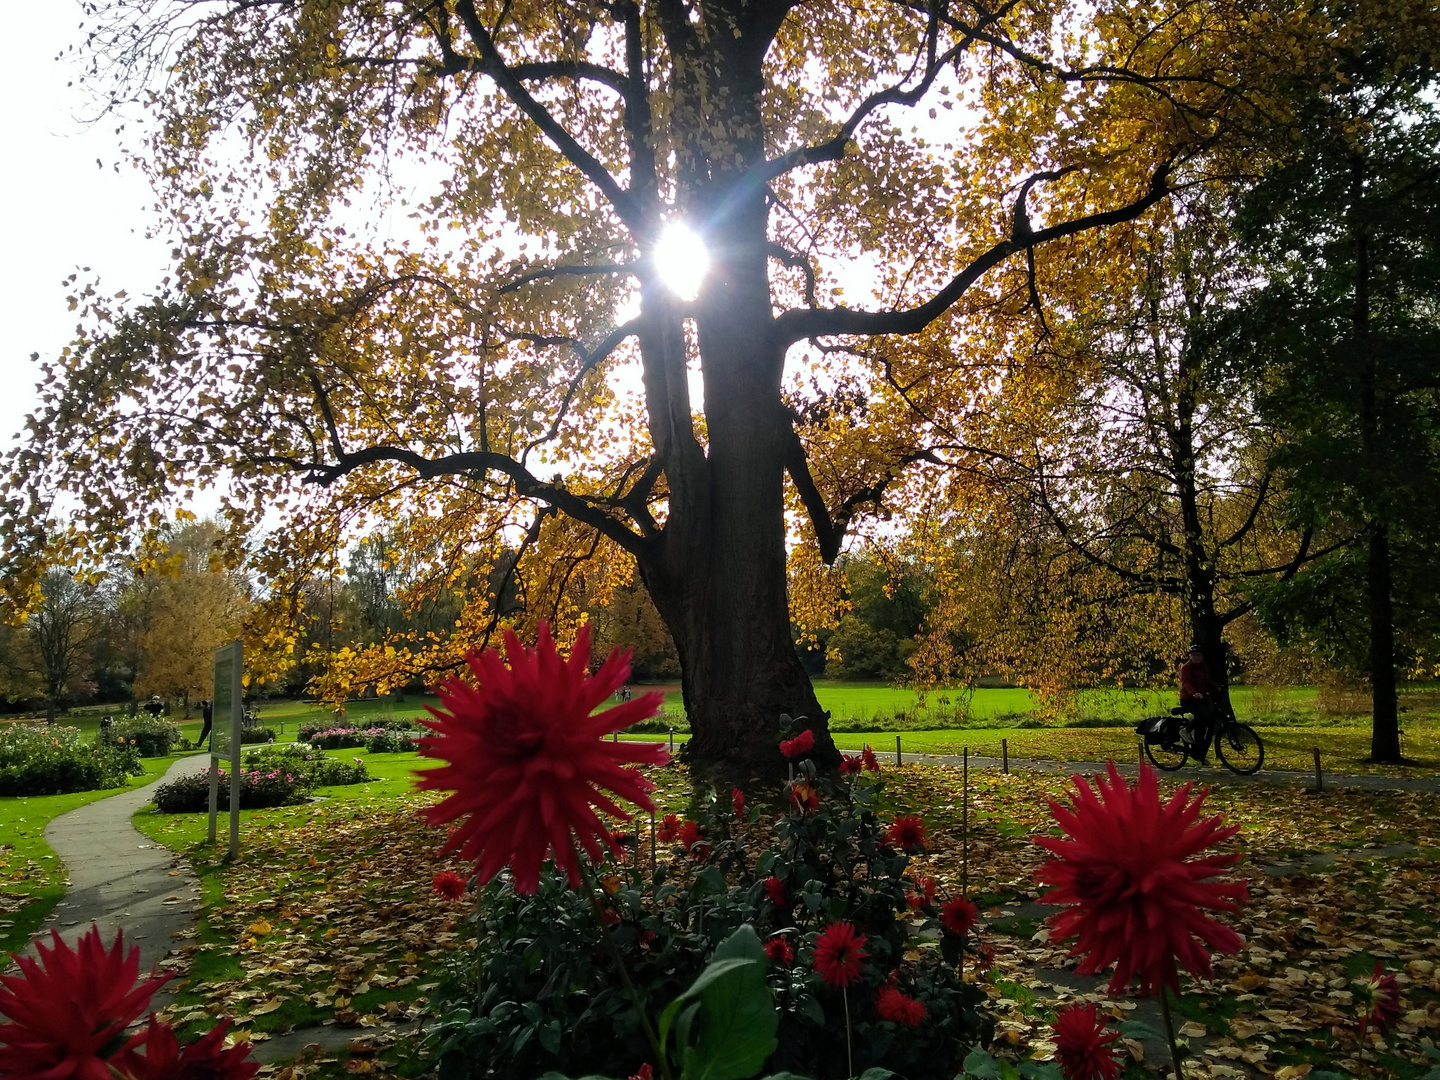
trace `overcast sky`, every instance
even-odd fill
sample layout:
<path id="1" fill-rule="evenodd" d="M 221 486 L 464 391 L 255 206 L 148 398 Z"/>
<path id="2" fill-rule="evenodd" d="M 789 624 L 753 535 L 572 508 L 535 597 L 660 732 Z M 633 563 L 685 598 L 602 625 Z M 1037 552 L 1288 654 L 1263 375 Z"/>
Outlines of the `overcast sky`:
<path id="1" fill-rule="evenodd" d="M 31 352 L 54 357 L 73 335 L 77 317 L 66 308 L 64 278 L 87 265 L 107 292 L 126 288 L 137 295 L 151 290 L 164 274 L 163 249 L 143 238 L 151 219 L 148 187 L 129 169 L 115 172 L 119 145 L 114 122 L 86 125 L 81 119 L 95 111 L 76 84 L 74 61 L 56 56 L 81 41 L 81 11 L 76 0 L 48 0 L 44 3 L 6 4 L 7 39 L 17 44 L 0 67 L 0 145 L 6 149 L 0 176 L 0 308 L 0 447 L 8 448 L 36 401 L 37 367 L 29 359 Z"/>

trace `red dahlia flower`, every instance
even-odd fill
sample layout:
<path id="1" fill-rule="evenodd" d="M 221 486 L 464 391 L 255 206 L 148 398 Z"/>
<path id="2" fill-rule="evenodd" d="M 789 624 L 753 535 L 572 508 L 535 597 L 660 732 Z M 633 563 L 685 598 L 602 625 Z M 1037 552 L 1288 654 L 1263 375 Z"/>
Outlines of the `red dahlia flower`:
<path id="1" fill-rule="evenodd" d="M 1066 1080 L 1116 1080 L 1125 1069 L 1110 1045 L 1120 1038 L 1119 1032 L 1106 1032 L 1106 1018 L 1097 1015 L 1097 1007 L 1093 1002 L 1085 1005 L 1073 1005 L 1059 1011 L 1053 1026 L 1055 1034 L 1056 1056 Z"/>
<path id="2" fill-rule="evenodd" d="M 1398 1020 L 1401 1014 L 1399 987 L 1395 975 L 1384 973 L 1382 963 L 1377 961 L 1372 975 L 1355 983 L 1356 991 L 1355 997 L 1366 1010 L 1360 1021 L 1360 1034 L 1362 1038 L 1368 1026 L 1373 1025 L 1385 1032 Z"/>
<path id="3" fill-rule="evenodd" d="M 863 747 L 862 754 L 862 761 L 865 769 L 872 772 L 879 771 L 879 766 L 877 758 L 870 746 L 867 744 Z"/>
<path id="4" fill-rule="evenodd" d="M 1177 961 L 1195 976 L 1211 976 L 1208 947 L 1225 952 L 1238 951 L 1242 940 L 1233 930 L 1213 920 L 1205 910 L 1234 912 L 1248 896 L 1244 882 L 1214 879 L 1242 857 L 1237 853 L 1192 857 L 1238 832 L 1238 827 L 1223 827 L 1219 815 L 1197 823 L 1205 793 L 1188 802 L 1190 784 L 1183 785 L 1168 802 L 1161 804 L 1154 770 L 1144 766 L 1135 787 L 1128 786 L 1111 762 L 1108 783 L 1097 779 L 1095 792 L 1078 776 L 1071 808 L 1050 802 L 1055 821 L 1071 839 L 1039 838 L 1036 842 L 1054 854 L 1037 872 L 1037 880 L 1056 887 L 1046 895 L 1045 902 L 1068 906 L 1048 919 L 1060 939 L 1077 938 L 1070 954 L 1083 956 L 1077 973 L 1091 974 L 1114 963 L 1109 989 L 1113 994 L 1138 977 L 1140 993 L 1151 996 L 1167 985 L 1178 993 Z"/>
<path id="5" fill-rule="evenodd" d="M 653 1080 L 653 1069 L 649 1063 L 644 1063 L 639 1068 L 636 1073 L 632 1074 L 629 1080 Z"/>
<path id="6" fill-rule="evenodd" d="M 441 709 L 426 706 L 436 719 L 424 721 L 435 733 L 420 740 L 420 753 L 449 761 L 447 765 L 417 773 L 416 787 L 454 792 L 426 813 L 434 826 L 461 819 L 445 846 L 476 862 L 478 883 L 489 882 L 507 863 L 513 869 L 516 890 L 532 894 L 538 885 L 539 869 L 549 852 L 575 886 L 581 881 L 577 847 L 598 863 L 603 847 L 615 851 L 608 829 L 595 810 L 629 820 L 614 798 L 654 811 L 648 794 L 654 787 L 631 764 L 663 764 L 669 757 L 659 744 L 603 741 L 602 737 L 657 713 L 663 697 L 654 691 L 600 713 L 591 713 L 629 678 L 628 651 L 614 650 L 594 676 L 588 675 L 590 627 L 582 627 L 568 659 L 560 657 L 546 623 L 540 622 L 535 650 L 526 649 L 514 634 L 506 632 L 506 660 L 492 649 L 466 658 L 478 684 L 474 687 L 454 677 L 440 689 Z"/>
<path id="7" fill-rule="evenodd" d="M 676 814 L 665 814 L 662 819 L 660 826 L 656 831 L 656 839 L 663 843 L 671 843 L 677 839 L 680 826 L 680 820 Z"/>
<path id="8" fill-rule="evenodd" d="M 978 908 L 966 896 L 957 896 L 946 902 L 941 909 L 941 921 L 944 928 L 954 935 L 962 937 L 972 929 L 978 921 Z"/>
<path id="9" fill-rule="evenodd" d="M 442 870 L 435 875 L 432 880 L 432 890 L 448 901 L 454 901 L 463 897 L 468 889 L 466 880 L 451 870 Z"/>
<path id="10" fill-rule="evenodd" d="M 794 956 L 793 948 L 786 938 L 779 936 L 768 939 L 764 944 L 764 949 L 768 958 L 773 962 L 787 967 L 793 962 Z"/>
<path id="11" fill-rule="evenodd" d="M 778 906 L 785 906 L 787 902 L 787 890 L 784 882 L 776 876 L 772 875 L 765 879 L 764 886 L 766 899 Z"/>
<path id="12" fill-rule="evenodd" d="M 881 989 L 876 1002 L 876 1010 L 882 1019 L 906 1026 L 917 1026 L 925 1020 L 928 1011 L 923 1001 L 908 997 L 892 985 L 887 985 Z"/>
<path id="13" fill-rule="evenodd" d="M 928 832 L 922 818 L 915 816 L 897 816 L 885 832 L 885 839 L 890 843 L 908 853 L 918 853 L 924 850 Z"/>
<path id="14" fill-rule="evenodd" d="M 0 977 L 0 1012 L 10 1021 L 0 1026 L 0 1076 L 16 1080 L 66 1080 L 113 1080 L 105 1060 L 122 1047 L 124 1029 L 145 1012 L 155 991 L 172 976 L 167 975 L 139 981 L 140 948 L 134 947 L 126 955 L 120 931 L 108 952 L 102 943 L 99 930 L 93 925 L 73 949 L 52 929 L 52 947 L 36 942 L 37 959 L 14 956 L 20 974 Z"/>
<path id="15" fill-rule="evenodd" d="M 862 758 L 857 755 L 842 755 L 839 769 L 842 774 L 858 774 L 861 770 L 863 765 Z"/>
<path id="16" fill-rule="evenodd" d="M 840 921 L 829 926 L 818 935 L 814 952 L 814 967 L 823 980 L 831 986 L 843 988 L 859 979 L 863 970 L 863 962 L 869 954 L 862 950 L 867 938 L 857 932 L 850 922 Z"/>
<path id="17" fill-rule="evenodd" d="M 676 839 L 689 855 L 698 861 L 702 861 L 709 857 L 710 846 L 704 842 L 698 823 L 688 820 L 681 824 L 676 835 Z"/>
<path id="18" fill-rule="evenodd" d="M 781 741 L 780 750 L 787 759 L 793 759 L 803 756 L 813 749 L 815 742 L 812 729 L 806 729 L 797 735 L 794 739 Z"/>
<path id="19" fill-rule="evenodd" d="M 732 787 L 732 805 L 736 818 L 743 822 L 745 819 L 746 805 L 744 792 L 737 787 Z"/>
<path id="20" fill-rule="evenodd" d="M 112 1062 L 120 1076 L 128 1080 L 249 1080 L 260 1070 L 260 1063 L 248 1059 L 252 1048 L 248 1042 L 241 1042 L 229 1049 L 224 1048 L 224 1037 L 231 1020 L 226 1019 L 200 1039 L 181 1048 L 171 1026 L 152 1017 L 145 1031 Z M 134 1046 L 144 1046 L 144 1056 L 135 1052 Z"/>

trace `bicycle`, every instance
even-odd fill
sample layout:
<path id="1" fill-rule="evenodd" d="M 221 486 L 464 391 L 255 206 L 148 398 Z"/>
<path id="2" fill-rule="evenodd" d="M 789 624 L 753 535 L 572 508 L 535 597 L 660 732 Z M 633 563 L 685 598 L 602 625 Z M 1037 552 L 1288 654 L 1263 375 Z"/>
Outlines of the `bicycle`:
<path id="1" fill-rule="evenodd" d="M 1191 710 L 1176 706 L 1169 715 L 1149 717 L 1136 724 L 1136 732 L 1144 738 L 1146 756 L 1158 768 L 1165 771 L 1177 771 L 1191 758 L 1202 759 L 1196 749 L 1213 744 L 1217 757 L 1232 771 L 1240 775 L 1252 775 L 1262 767 L 1264 759 L 1264 743 L 1253 728 L 1238 721 L 1228 707 L 1197 747 L 1193 729 L 1198 719 Z"/>

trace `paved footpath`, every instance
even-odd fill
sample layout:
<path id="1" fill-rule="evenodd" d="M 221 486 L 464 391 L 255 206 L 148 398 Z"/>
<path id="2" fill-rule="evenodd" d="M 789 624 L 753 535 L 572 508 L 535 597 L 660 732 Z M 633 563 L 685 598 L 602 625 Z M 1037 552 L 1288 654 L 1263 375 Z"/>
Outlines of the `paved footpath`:
<path id="1" fill-rule="evenodd" d="M 179 946 L 172 935 L 193 929 L 199 898 L 199 882 L 182 858 L 140 833 L 131 822 L 131 816 L 152 799 L 154 788 L 160 783 L 203 770 L 209 756 L 198 754 L 176 760 L 162 777 L 150 784 L 90 803 L 51 820 L 44 836 L 68 871 L 67 892 L 48 920 L 47 930 L 52 926 L 72 943 L 94 923 L 99 926 L 103 941 L 112 942 L 117 929 L 123 928 L 126 942 L 140 946 L 142 972 L 158 966 Z"/>
<path id="2" fill-rule="evenodd" d="M 123 928 L 126 940 L 141 946 L 143 971 L 175 961 L 179 943 L 175 936 L 193 931 L 199 903 L 199 881 L 182 858 L 136 831 L 130 817 L 150 800 L 155 784 L 204 769 L 209 756 L 198 754 L 177 760 L 157 782 L 91 803 L 52 820 L 44 836 L 69 871 L 69 889 L 49 920 L 71 942 L 96 923 L 104 940 L 111 941 L 117 928 Z M 329 1026 L 301 1030 L 257 1044 L 254 1057 L 262 1061 L 288 1060 L 307 1045 L 342 1046 L 356 1037 L 381 1033 Z M 1241 777 L 1222 769 L 1188 767 L 1170 775 L 1213 783 L 1266 784 L 1314 787 L 1314 774 L 1265 770 L 1253 777 Z M 1385 791 L 1440 791 L 1440 778 L 1325 775 L 1325 788 Z M 1011 758 L 1010 769 L 1066 773 L 1104 772 L 1105 763 L 1065 763 Z M 1036 975 L 1056 988 L 1082 993 L 1102 986 L 1101 979 L 1086 979 L 1067 971 L 1036 971 Z M 961 756 L 903 754 L 904 761 L 954 767 L 962 765 Z M 1049 912 L 1044 905 L 1030 903 L 1006 911 L 1004 917 L 1035 917 Z M 969 766 L 978 771 L 1002 768 L 1001 759 L 971 756 Z M 1159 1022 L 1153 1003 L 1145 1002 L 1136 1010 L 1135 1017 Z M 1277 874 L 1297 871 L 1298 865 L 1262 869 Z M 1322 853 L 1301 862 L 1321 864 L 1328 856 Z M 1120 772 L 1133 775 L 1138 766 L 1121 764 Z M 1383 856 L 1403 852 L 1377 849 L 1373 854 Z M 387 1032 L 403 1030 L 398 1026 L 384 1025 Z"/>

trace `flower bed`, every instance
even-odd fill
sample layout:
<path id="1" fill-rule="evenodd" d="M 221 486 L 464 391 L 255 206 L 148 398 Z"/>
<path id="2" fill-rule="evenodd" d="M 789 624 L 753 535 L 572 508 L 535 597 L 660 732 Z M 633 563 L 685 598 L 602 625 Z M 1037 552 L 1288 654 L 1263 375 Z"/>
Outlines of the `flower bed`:
<path id="1" fill-rule="evenodd" d="M 134 743 L 141 757 L 160 757 L 168 755 L 181 738 L 180 730 L 177 724 L 163 718 L 141 713 L 131 717 L 122 718 L 114 725 L 111 739 L 125 739 L 127 744 Z"/>
<path id="2" fill-rule="evenodd" d="M 301 728 L 300 739 L 320 749 L 366 748 L 372 752 L 409 752 L 414 750 L 416 744 L 404 730 L 378 726 L 363 728 L 338 727 L 321 729 Z"/>
<path id="3" fill-rule="evenodd" d="M 77 728 L 15 723 L 0 725 L 0 796 L 34 796 L 77 792 L 124 786 L 128 776 L 143 773 L 138 749 L 125 740 L 84 742 Z"/>
<path id="4" fill-rule="evenodd" d="M 248 752 L 243 756 L 240 777 L 240 808 L 255 809 L 297 804 L 305 801 L 316 787 L 367 782 L 369 773 L 359 759 L 347 762 L 331 758 L 311 748 L 293 744 L 285 747 Z M 206 769 L 199 773 L 178 778 L 157 788 L 154 800 L 159 811 L 165 813 L 190 813 L 208 810 L 210 770 Z M 229 810 L 229 774 L 223 768 L 219 772 L 219 808 Z"/>
<path id="5" fill-rule="evenodd" d="M 425 730 L 420 720 L 408 718 L 386 718 L 368 723 L 363 726 L 338 722 L 330 722 L 305 724 L 300 727 L 297 737 L 299 741 L 320 745 L 327 749 L 363 747 L 368 739 L 382 732 L 400 733 L 407 732 L 420 732 Z M 333 745 L 317 743 L 322 737 L 335 740 Z"/>

